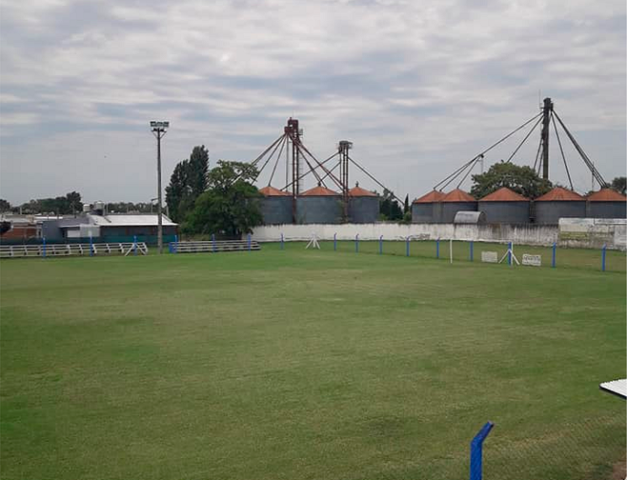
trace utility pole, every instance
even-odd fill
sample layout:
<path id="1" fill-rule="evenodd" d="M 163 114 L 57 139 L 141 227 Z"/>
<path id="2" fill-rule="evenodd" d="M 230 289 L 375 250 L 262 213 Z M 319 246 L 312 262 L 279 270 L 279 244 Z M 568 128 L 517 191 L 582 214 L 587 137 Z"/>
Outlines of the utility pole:
<path id="1" fill-rule="evenodd" d="M 161 174 L 161 140 L 169 127 L 169 122 L 165 121 L 151 121 L 150 124 L 153 134 L 157 140 L 157 179 L 158 193 L 157 197 L 158 201 L 157 211 L 158 217 L 158 253 L 163 254 L 163 237 L 162 214 L 162 197 Z"/>
<path id="2" fill-rule="evenodd" d="M 549 178 L 549 130 L 550 120 L 553 109 L 553 104 L 550 98 L 544 98 L 541 138 L 542 148 L 542 153 L 543 179 L 548 180 Z"/>

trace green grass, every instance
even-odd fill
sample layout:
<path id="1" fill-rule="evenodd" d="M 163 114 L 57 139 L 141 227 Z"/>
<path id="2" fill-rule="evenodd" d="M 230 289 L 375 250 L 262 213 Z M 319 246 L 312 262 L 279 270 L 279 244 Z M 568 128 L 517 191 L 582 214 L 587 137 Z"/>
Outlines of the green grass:
<path id="1" fill-rule="evenodd" d="M 598 390 L 599 382 L 625 377 L 625 254 L 610 253 L 608 271 L 601 273 L 599 251 L 559 250 L 558 268 L 527 268 L 433 259 L 434 243 L 412 242 L 412 258 L 404 258 L 404 244 L 385 244 L 398 255 L 376 255 L 377 242 L 362 242 L 358 256 L 352 243 L 341 243 L 337 253 L 326 243 L 321 251 L 305 251 L 303 244 L 270 245 L 255 253 L 11 260 L 1 261 L 0 444 L 2 479 L 458 479 L 467 477 L 469 441 L 487 419 L 497 424 L 485 444 L 486 479 L 609 479 L 613 463 L 625 458 L 625 403 Z M 467 244 L 455 244 L 457 260 L 467 255 Z M 517 247 L 516 252 L 536 253 L 531 248 Z M 443 258 L 447 258 L 449 245 L 442 245 Z"/>

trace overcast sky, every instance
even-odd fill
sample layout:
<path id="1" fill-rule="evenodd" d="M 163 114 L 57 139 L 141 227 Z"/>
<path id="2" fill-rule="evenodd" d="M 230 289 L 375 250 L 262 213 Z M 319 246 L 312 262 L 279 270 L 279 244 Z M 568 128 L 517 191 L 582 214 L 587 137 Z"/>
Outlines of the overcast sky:
<path id="1" fill-rule="evenodd" d="M 188 156 L 194 145 L 207 145 L 212 166 L 218 159 L 250 161 L 281 134 L 288 116 L 298 117 L 304 130 L 304 142 L 319 159 L 330 156 L 341 138 L 355 142 L 352 156 L 400 196 L 421 196 L 447 174 L 538 112 L 539 95 L 552 97 L 556 109 L 606 179 L 625 174 L 626 140 L 626 43 L 625 0 L 535 0 L 505 1 L 491 0 L 370 0 L 130 1 L 2 0 L 0 15 L 0 196 L 16 203 L 78 190 L 86 201 L 147 201 L 156 195 L 156 142 L 149 130 L 149 120 L 170 120 L 171 127 L 163 142 L 164 189 L 175 164 Z M 588 191 L 591 177 L 572 148 L 565 149 L 577 191 Z M 540 135 L 537 130 L 514 159 L 523 164 L 533 164 Z M 486 157 L 486 166 L 510 155 L 525 131 Z M 552 150 L 551 179 L 568 183 L 558 150 Z M 376 186 L 352 171 L 351 183 L 357 180 L 368 189 Z M 285 171 L 280 175 L 274 186 L 284 187 Z"/>

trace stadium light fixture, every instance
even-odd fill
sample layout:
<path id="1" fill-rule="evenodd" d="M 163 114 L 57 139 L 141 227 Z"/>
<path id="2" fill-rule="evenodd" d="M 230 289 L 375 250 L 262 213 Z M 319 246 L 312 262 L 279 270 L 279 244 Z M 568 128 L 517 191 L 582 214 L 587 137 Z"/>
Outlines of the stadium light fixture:
<path id="1" fill-rule="evenodd" d="M 150 124 L 151 130 L 157 141 L 157 181 L 158 193 L 157 198 L 158 202 L 157 206 L 158 222 L 158 253 L 163 254 L 163 237 L 162 214 L 162 191 L 161 168 L 161 140 L 169 127 L 169 121 L 151 121 Z"/>

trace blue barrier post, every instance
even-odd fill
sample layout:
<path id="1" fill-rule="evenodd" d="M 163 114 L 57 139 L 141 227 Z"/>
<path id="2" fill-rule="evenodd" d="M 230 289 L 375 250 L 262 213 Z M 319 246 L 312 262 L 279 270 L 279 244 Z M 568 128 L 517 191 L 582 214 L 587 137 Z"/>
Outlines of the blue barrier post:
<path id="1" fill-rule="evenodd" d="M 44 237 L 42 237 L 43 247 L 42 254 L 44 259 L 46 256 L 46 240 L 45 235 Z"/>
<path id="2" fill-rule="evenodd" d="M 215 234 L 213 234 L 211 235 L 212 247 L 212 252 L 215 253 L 216 253 L 217 250 L 216 245 Z"/>
<path id="3" fill-rule="evenodd" d="M 383 235 L 381 235 L 379 239 L 379 254 L 382 254 L 383 252 Z"/>
<path id="4" fill-rule="evenodd" d="M 284 250 L 284 237 L 283 233 L 281 233 L 280 248 L 282 250 Z"/>
<path id="5" fill-rule="evenodd" d="M 487 422 L 477 434 L 471 442 L 470 455 L 470 480 L 482 480 L 482 446 L 484 441 L 487 437 L 494 425 L 492 422 Z"/>
<path id="6" fill-rule="evenodd" d="M 134 240 L 133 247 L 134 255 L 137 255 L 137 236 L 134 236 Z"/>
<path id="7" fill-rule="evenodd" d="M 556 249 L 557 245 L 554 241 L 552 248 L 552 268 L 555 268 L 556 266 Z"/>
<path id="8" fill-rule="evenodd" d="M 603 245 L 602 250 L 602 271 L 604 272 L 606 269 L 606 250 L 607 246 L 605 245 Z"/>
<path id="9" fill-rule="evenodd" d="M 92 234 L 90 233 L 89 237 L 90 243 L 90 256 L 92 256 L 94 255 L 93 238 Z"/>
<path id="10" fill-rule="evenodd" d="M 508 245 L 508 249 L 507 256 L 508 254 L 507 261 L 509 266 L 513 265 L 512 264 L 512 242 L 509 242 Z"/>
<path id="11" fill-rule="evenodd" d="M 440 241 L 439 237 L 436 241 L 436 259 L 439 259 L 440 257 Z"/>
<path id="12" fill-rule="evenodd" d="M 358 253 L 359 249 L 359 234 L 356 234 L 355 241 L 355 252 Z"/>
<path id="13" fill-rule="evenodd" d="M 337 251 L 337 235 L 338 234 L 334 233 L 334 251 Z"/>
<path id="14" fill-rule="evenodd" d="M 470 244 L 470 262 L 473 262 L 474 260 L 474 243 L 471 239 Z"/>
<path id="15" fill-rule="evenodd" d="M 178 235 L 175 235 L 174 240 L 175 238 L 174 253 L 178 253 L 178 241 L 179 243 Z"/>
<path id="16" fill-rule="evenodd" d="M 410 255 L 410 237 L 408 236 L 406 240 L 406 256 L 409 257 Z"/>
<path id="17" fill-rule="evenodd" d="M 251 251 L 252 241 L 250 232 L 247 236 L 247 248 L 249 252 Z"/>

